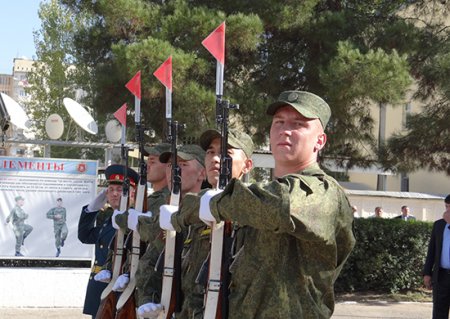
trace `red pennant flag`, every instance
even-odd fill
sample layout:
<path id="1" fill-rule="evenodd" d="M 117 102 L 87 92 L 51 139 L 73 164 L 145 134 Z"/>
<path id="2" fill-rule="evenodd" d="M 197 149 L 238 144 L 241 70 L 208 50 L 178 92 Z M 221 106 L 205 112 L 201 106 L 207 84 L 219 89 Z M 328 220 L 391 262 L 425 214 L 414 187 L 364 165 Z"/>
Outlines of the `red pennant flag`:
<path id="1" fill-rule="evenodd" d="M 140 100 L 141 98 L 141 71 L 138 71 L 132 79 L 126 84 L 126 88 Z"/>
<path id="2" fill-rule="evenodd" d="M 153 74 L 163 85 L 171 91 L 172 91 L 172 56 L 169 56 L 167 60 L 160 65 L 160 66 Z"/>
<path id="3" fill-rule="evenodd" d="M 221 23 L 209 36 L 202 41 L 203 46 L 223 65 L 225 61 L 225 22 Z"/>
<path id="4" fill-rule="evenodd" d="M 125 102 L 114 114 L 115 118 L 124 126 L 126 127 L 126 119 L 127 109 L 127 105 Z"/>

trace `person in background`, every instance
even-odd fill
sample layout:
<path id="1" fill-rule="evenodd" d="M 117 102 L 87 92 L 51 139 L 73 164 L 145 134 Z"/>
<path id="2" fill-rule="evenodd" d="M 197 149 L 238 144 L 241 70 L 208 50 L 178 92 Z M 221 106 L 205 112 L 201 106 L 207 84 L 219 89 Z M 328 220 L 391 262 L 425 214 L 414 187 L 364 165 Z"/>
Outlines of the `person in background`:
<path id="1" fill-rule="evenodd" d="M 433 308 L 432 319 L 449 319 L 450 295 L 450 194 L 444 199 L 445 211 L 442 218 L 434 222 L 428 247 L 427 254 L 423 270 L 423 277 L 425 288 L 432 290 L 433 300 Z"/>
<path id="2" fill-rule="evenodd" d="M 68 235 L 68 230 L 66 222 L 66 209 L 62 205 L 62 198 L 57 198 L 56 203 L 57 205 L 49 210 L 46 215 L 48 219 L 52 219 L 54 226 L 55 243 L 56 249 L 56 257 L 60 257 L 59 256 L 61 252 L 61 247 L 63 247 L 66 239 Z"/>
<path id="3" fill-rule="evenodd" d="M 126 166 L 115 164 L 106 167 L 105 174 L 108 185 L 106 189 L 102 190 L 90 203 L 82 208 L 78 226 L 78 238 L 82 243 L 95 245 L 95 257 L 86 292 L 85 301 L 82 313 L 90 315 L 95 318 L 100 302 L 101 293 L 107 285 L 107 283 L 96 281 L 93 278 L 102 268 L 107 259 L 110 243 L 114 236 L 116 231 L 112 225 L 111 217 L 115 209 L 119 209 Z M 130 181 L 130 199 L 134 196 L 132 191 L 138 182 L 139 176 L 134 170 L 128 167 L 127 174 Z"/>
<path id="4" fill-rule="evenodd" d="M 21 248 L 24 244 L 24 241 L 28 235 L 33 231 L 33 227 L 25 223 L 25 221 L 28 217 L 28 215 L 23 209 L 25 199 L 21 196 L 16 196 L 15 199 L 16 205 L 11 211 L 9 215 L 6 219 L 7 224 L 12 220 L 13 229 L 16 240 L 15 251 L 15 256 L 22 257 Z"/>
<path id="5" fill-rule="evenodd" d="M 375 207 L 374 214 L 374 215 L 369 216 L 372 218 L 383 218 L 383 214 L 384 212 L 382 208 L 382 207 L 377 206 L 379 207 Z"/>
<path id="6" fill-rule="evenodd" d="M 394 217 L 396 219 L 401 219 L 405 221 L 409 221 L 416 220 L 415 216 L 414 216 L 410 214 L 410 210 L 408 206 L 405 205 L 401 207 L 401 215 Z"/>

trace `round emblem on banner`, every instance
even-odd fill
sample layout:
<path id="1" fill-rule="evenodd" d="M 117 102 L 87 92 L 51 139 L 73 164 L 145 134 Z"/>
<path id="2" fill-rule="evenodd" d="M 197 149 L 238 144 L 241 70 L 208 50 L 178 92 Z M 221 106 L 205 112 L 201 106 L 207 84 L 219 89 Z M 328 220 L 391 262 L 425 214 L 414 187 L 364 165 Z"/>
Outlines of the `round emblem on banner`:
<path id="1" fill-rule="evenodd" d="M 77 165 L 77 171 L 81 173 L 84 173 L 86 171 L 87 167 L 85 163 L 81 163 Z"/>
<path id="2" fill-rule="evenodd" d="M 288 97 L 288 101 L 293 102 L 295 102 L 298 98 L 298 94 L 294 92 L 293 92 L 289 94 Z"/>

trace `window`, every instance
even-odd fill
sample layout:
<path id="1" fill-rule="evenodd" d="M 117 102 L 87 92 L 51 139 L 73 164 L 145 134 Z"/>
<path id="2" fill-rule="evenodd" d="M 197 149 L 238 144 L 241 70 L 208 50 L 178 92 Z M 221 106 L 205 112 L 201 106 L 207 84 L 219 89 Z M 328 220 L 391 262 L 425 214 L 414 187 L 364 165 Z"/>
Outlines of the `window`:
<path id="1" fill-rule="evenodd" d="M 407 121 L 408 117 L 411 112 L 411 110 L 412 108 L 410 103 L 406 103 L 403 108 L 402 117 L 402 129 L 406 129 Z"/>

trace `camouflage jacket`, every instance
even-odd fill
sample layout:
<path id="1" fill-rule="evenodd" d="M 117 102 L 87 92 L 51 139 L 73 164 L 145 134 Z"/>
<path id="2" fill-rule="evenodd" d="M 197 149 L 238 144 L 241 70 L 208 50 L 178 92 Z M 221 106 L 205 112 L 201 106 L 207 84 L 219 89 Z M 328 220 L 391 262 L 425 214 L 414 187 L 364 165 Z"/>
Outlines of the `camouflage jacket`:
<path id="1" fill-rule="evenodd" d="M 54 221 L 54 225 L 62 225 L 66 223 L 66 209 L 63 207 L 54 207 L 48 211 L 46 215 L 48 219 L 52 219 Z"/>
<path id="2" fill-rule="evenodd" d="M 19 226 L 23 225 L 25 221 L 28 217 L 28 215 L 21 207 L 16 205 L 11 211 L 9 215 L 6 220 L 6 221 L 8 224 L 11 219 L 14 226 Z"/>
<path id="3" fill-rule="evenodd" d="M 244 226 L 245 240 L 243 251 L 237 257 L 231 270 L 232 278 L 229 306 L 229 319 L 240 318 L 293 318 L 330 318 L 334 309 L 334 283 L 355 243 L 352 227 L 353 215 L 349 202 L 343 190 L 334 179 L 325 174 L 315 163 L 297 174 L 290 174 L 277 179 L 263 186 L 254 185 L 246 186 L 240 181 L 233 179 L 222 192 L 211 199 L 210 208 L 217 220 L 233 220 Z"/>
<path id="4" fill-rule="evenodd" d="M 158 259 L 164 247 L 163 233 L 159 225 L 159 207 L 167 202 L 170 195 L 168 188 L 164 188 L 163 190 L 152 193 L 148 198 L 148 208 L 152 213 L 152 217 L 144 216 L 139 216 L 137 229 L 143 242 L 147 244 L 145 252 L 139 260 L 138 268 L 136 274 L 137 304 L 140 305 L 150 302 L 159 302 L 162 288 L 162 274 L 155 269 Z"/>
<path id="5" fill-rule="evenodd" d="M 172 215 L 172 224 L 178 232 L 189 229 L 182 255 L 182 282 L 183 302 L 181 312 L 176 314 L 176 318 L 203 318 L 203 305 L 205 289 L 205 282 L 198 282 L 196 281 L 202 266 L 203 262 L 207 259 L 210 248 L 210 228 L 199 219 L 200 196 L 207 190 L 203 190 L 198 194 L 189 193 L 183 198 L 181 208 L 177 213 Z M 206 275 L 206 279 L 208 269 L 206 268 Z"/>

